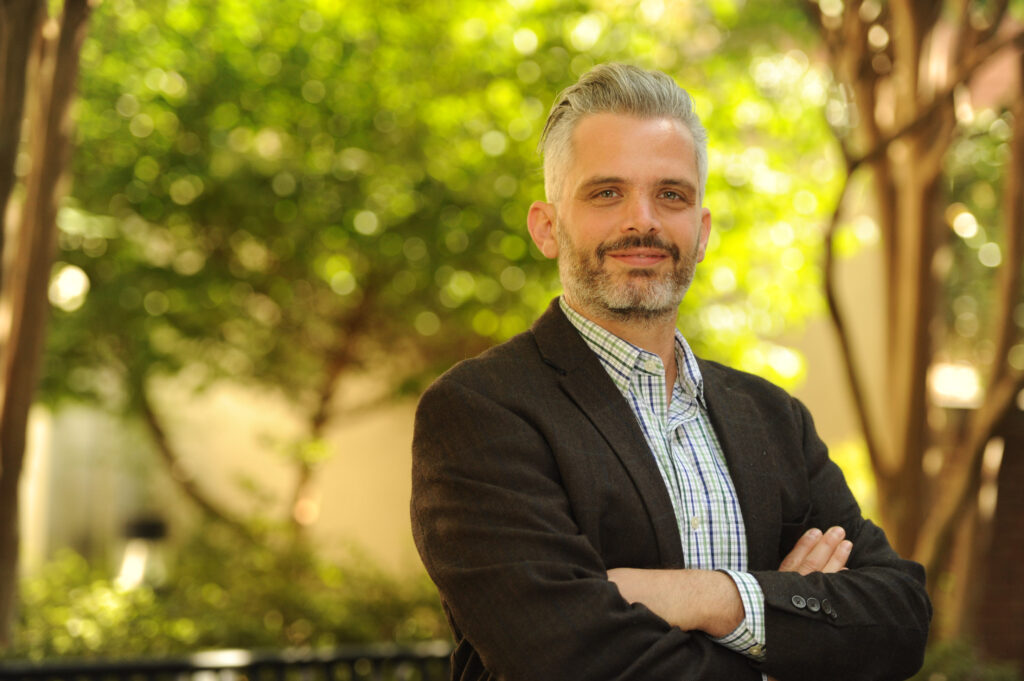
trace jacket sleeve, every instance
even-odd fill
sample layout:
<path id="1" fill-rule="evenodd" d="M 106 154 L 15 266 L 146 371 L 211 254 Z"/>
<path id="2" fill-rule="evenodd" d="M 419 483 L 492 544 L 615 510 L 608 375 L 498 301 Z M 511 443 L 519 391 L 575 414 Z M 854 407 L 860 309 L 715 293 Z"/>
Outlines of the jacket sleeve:
<path id="1" fill-rule="evenodd" d="M 809 500 L 804 528 L 842 525 L 854 546 L 845 571 L 831 574 L 814 573 L 806 576 L 775 571 L 754 572 L 765 596 L 766 640 L 767 657 L 762 670 L 781 681 L 852 680 L 893 681 L 911 677 L 921 666 L 932 610 L 924 585 L 924 570 L 919 564 L 900 558 L 889 544 L 882 530 L 863 516 L 838 467 L 828 458 L 826 449 L 816 433 L 806 408 L 793 398 L 791 407 L 803 433 L 804 494 Z M 780 554 L 786 554 L 792 547 L 780 546 Z"/>
<path id="2" fill-rule="evenodd" d="M 760 675 L 744 657 L 715 644 L 706 636 L 673 628 L 642 605 L 629 605 L 609 580 L 600 555 L 574 521 L 572 510 L 561 481 L 557 460 L 541 430 L 522 409 L 511 408 L 447 376 L 424 394 L 417 412 L 413 450 L 412 526 L 418 550 L 445 603 L 461 648 L 468 642 L 492 676 L 510 681 L 535 681 L 539 679 L 688 681 L 711 680 L 759 681 Z"/>

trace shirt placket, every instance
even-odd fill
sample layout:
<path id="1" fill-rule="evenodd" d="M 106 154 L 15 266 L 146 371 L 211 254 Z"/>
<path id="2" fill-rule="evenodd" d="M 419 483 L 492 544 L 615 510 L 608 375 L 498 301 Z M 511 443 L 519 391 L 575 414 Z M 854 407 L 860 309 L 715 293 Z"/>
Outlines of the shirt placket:
<path id="1" fill-rule="evenodd" d="M 709 544 L 710 515 L 705 503 L 703 476 L 701 472 L 700 461 L 696 460 L 694 448 L 685 444 L 687 424 L 692 424 L 696 417 L 696 403 L 685 395 L 678 383 L 674 387 L 669 409 L 669 417 L 664 440 L 674 467 L 679 471 L 681 482 L 685 489 L 680 524 L 681 535 L 686 538 L 685 549 L 687 564 L 696 568 L 709 568 L 713 561 Z"/>
<path id="2" fill-rule="evenodd" d="M 689 558 L 688 533 L 679 511 L 688 507 L 686 484 L 687 471 L 679 466 L 673 454 L 671 443 L 671 431 L 670 420 L 663 404 L 664 388 L 664 379 L 660 361 L 641 353 L 635 360 L 632 388 L 638 396 L 640 404 L 645 412 L 644 419 L 649 425 L 650 444 L 659 463 L 659 468 L 670 495 L 673 507 L 676 511 L 677 526 L 684 541 L 684 554 Z"/>

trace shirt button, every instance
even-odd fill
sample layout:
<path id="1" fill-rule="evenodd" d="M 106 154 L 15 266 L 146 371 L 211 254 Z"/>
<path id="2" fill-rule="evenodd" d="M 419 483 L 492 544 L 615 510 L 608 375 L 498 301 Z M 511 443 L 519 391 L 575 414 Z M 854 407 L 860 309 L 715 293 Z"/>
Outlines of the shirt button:
<path id="1" fill-rule="evenodd" d="M 658 373 L 660 370 L 660 364 L 657 360 L 649 359 L 644 362 L 644 368 L 648 371 L 652 373 Z"/>
<path id="2" fill-rule="evenodd" d="M 760 644 L 756 644 L 749 648 L 747 652 L 751 655 L 759 658 L 764 655 L 765 647 Z"/>
<path id="3" fill-rule="evenodd" d="M 693 516 L 690 520 L 690 525 L 691 529 L 695 531 L 699 529 L 701 524 L 700 516 Z"/>

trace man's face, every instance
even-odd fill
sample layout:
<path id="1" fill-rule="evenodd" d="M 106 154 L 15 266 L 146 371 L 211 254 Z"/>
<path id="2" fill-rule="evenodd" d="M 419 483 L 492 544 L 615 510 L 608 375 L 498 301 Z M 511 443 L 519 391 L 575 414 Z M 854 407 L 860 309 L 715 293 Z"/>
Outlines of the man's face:
<path id="1" fill-rule="evenodd" d="M 710 212 L 698 204 L 698 176 L 692 136 L 682 124 L 670 118 L 643 119 L 621 114 L 602 113 L 589 116 L 580 121 L 573 135 L 573 153 L 557 205 L 538 202 L 531 207 L 530 230 L 539 248 L 549 257 L 558 257 L 560 274 L 567 301 L 587 316 L 622 321 L 639 321 L 673 317 L 693 277 L 697 261 L 702 261 L 710 228 Z"/>

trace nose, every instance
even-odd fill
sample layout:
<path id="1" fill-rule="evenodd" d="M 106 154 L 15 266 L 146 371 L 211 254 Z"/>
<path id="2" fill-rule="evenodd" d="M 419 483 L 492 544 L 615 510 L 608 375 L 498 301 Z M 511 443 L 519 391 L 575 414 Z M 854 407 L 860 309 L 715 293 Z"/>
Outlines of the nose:
<path id="1" fill-rule="evenodd" d="M 634 195 L 627 202 L 627 215 L 623 227 L 623 231 L 631 231 L 643 234 L 659 231 L 659 225 L 653 201 L 649 197 Z"/>

